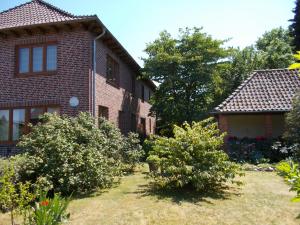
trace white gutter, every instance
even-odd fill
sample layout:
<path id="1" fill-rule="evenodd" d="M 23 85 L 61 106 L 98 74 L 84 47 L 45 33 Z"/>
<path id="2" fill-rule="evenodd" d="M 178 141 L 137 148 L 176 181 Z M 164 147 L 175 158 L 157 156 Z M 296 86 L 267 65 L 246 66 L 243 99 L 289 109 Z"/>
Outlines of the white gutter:
<path id="1" fill-rule="evenodd" d="M 97 64 L 96 60 L 97 40 L 104 36 L 106 32 L 106 28 L 103 28 L 103 30 L 101 34 L 94 39 L 93 44 L 93 63 L 92 86 L 92 113 L 93 117 L 95 117 L 96 111 L 96 68 Z"/>

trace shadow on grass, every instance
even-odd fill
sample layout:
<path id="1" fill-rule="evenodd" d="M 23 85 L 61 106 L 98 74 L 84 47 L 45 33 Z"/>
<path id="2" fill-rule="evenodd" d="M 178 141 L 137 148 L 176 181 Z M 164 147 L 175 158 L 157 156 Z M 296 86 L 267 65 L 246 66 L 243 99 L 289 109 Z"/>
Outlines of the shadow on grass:
<path id="1" fill-rule="evenodd" d="M 108 187 L 103 189 L 95 190 L 85 193 L 79 193 L 73 194 L 71 199 L 74 200 L 82 199 L 87 198 L 91 198 L 99 196 L 108 192 L 112 189 L 114 188 L 118 188 L 120 184 L 120 183 L 121 182 L 117 181 L 113 183 L 111 187 Z"/>
<path id="2" fill-rule="evenodd" d="M 130 194 L 137 194 L 140 198 L 150 196 L 157 198 L 157 200 L 170 200 L 175 203 L 180 204 L 184 202 L 194 203 L 195 204 L 199 204 L 204 203 L 213 204 L 211 200 L 214 199 L 227 200 L 234 196 L 239 196 L 241 195 L 238 187 L 230 187 L 225 185 L 216 190 L 209 190 L 200 192 L 196 191 L 191 187 L 187 187 L 175 189 L 165 189 L 157 187 L 158 186 L 153 183 L 143 185 L 139 185 L 137 190 Z"/>

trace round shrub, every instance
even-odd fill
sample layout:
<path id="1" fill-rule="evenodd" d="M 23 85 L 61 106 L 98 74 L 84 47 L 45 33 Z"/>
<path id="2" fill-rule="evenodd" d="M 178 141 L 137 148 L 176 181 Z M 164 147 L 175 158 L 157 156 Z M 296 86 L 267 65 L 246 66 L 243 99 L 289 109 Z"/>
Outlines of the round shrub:
<path id="1" fill-rule="evenodd" d="M 218 188 L 228 180 L 234 182 L 234 179 L 237 174 L 241 175 L 239 172 L 239 166 L 235 163 L 230 161 L 228 155 L 222 150 L 224 135 L 217 128 L 217 124 L 212 122 L 212 118 L 199 122 L 193 122 L 192 125 L 185 123 L 183 127 L 175 126 L 173 131 L 174 133 L 174 138 L 161 137 L 157 137 L 154 141 L 152 148 L 147 159 L 148 162 L 158 169 L 151 172 L 151 175 L 154 179 L 155 183 L 162 187 L 174 188 L 190 186 L 198 191 L 212 190 Z"/>
<path id="2" fill-rule="evenodd" d="M 42 122 L 31 128 L 31 132 L 21 138 L 18 146 L 24 149 L 26 160 L 23 162 L 22 167 L 19 171 L 21 179 L 31 181 L 54 191 L 67 195 L 73 192 L 78 193 L 84 193 L 92 191 L 98 188 L 103 188 L 111 186 L 117 177 L 121 174 L 122 162 L 122 157 L 120 153 L 122 148 L 120 135 L 115 135 L 118 131 L 105 133 L 108 130 L 101 130 L 95 125 L 94 120 L 88 113 L 80 113 L 78 117 L 71 118 L 66 116 L 60 117 L 56 115 L 46 114 L 41 117 Z M 106 124 L 101 127 L 109 127 L 110 125 Z"/>

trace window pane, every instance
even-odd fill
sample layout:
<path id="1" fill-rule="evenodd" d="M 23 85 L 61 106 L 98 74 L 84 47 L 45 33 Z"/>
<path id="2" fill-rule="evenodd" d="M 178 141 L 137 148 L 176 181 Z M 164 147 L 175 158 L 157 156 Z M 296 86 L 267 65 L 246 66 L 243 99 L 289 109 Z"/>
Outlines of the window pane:
<path id="1" fill-rule="evenodd" d="M 24 132 L 25 120 L 25 109 L 14 109 L 13 112 L 13 141 L 15 141 L 19 139 Z"/>
<path id="2" fill-rule="evenodd" d="M 39 72 L 43 71 L 43 47 L 37 47 L 33 48 L 33 72 Z"/>
<path id="3" fill-rule="evenodd" d="M 19 51 L 19 73 L 25 73 L 29 72 L 29 48 L 20 48 Z"/>
<path id="4" fill-rule="evenodd" d="M 55 45 L 50 45 L 48 46 L 47 47 L 47 71 L 52 71 L 57 69 L 57 46 Z"/>
<path id="5" fill-rule="evenodd" d="M 39 116 L 40 116 L 44 113 L 44 109 L 42 108 L 32 108 L 31 110 L 30 121 L 29 121 L 32 125 L 36 125 L 39 121 Z"/>
<path id="6" fill-rule="evenodd" d="M 48 113 L 56 113 L 58 116 L 60 114 L 60 110 L 59 107 L 48 107 L 47 110 Z"/>
<path id="7" fill-rule="evenodd" d="M 0 110 L 0 141 L 8 141 L 9 139 L 9 110 Z"/>

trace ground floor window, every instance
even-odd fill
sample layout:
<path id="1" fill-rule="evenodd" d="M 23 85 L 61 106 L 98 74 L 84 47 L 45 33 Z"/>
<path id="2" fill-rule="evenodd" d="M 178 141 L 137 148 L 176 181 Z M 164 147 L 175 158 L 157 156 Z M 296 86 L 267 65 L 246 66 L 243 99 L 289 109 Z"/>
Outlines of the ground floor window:
<path id="1" fill-rule="evenodd" d="M 109 118 L 109 111 L 108 107 L 102 106 L 100 104 L 98 113 L 99 117 L 102 117 L 108 120 Z"/>
<path id="2" fill-rule="evenodd" d="M 39 116 L 46 112 L 59 114 L 60 110 L 58 106 L 39 106 L 37 107 L 12 108 L 6 109 L 0 109 L 0 143 L 11 143 L 18 141 L 22 134 L 29 132 L 28 123 L 35 125 L 39 122 Z"/>

